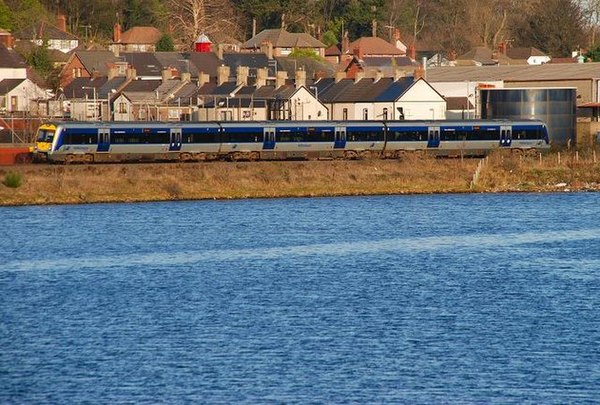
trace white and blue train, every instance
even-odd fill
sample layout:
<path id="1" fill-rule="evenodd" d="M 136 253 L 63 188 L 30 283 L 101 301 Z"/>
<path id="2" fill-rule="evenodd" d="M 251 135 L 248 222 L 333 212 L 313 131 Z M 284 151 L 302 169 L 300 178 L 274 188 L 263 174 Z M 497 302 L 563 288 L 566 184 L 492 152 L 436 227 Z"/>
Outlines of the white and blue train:
<path id="1" fill-rule="evenodd" d="M 482 156 L 495 149 L 508 149 L 520 151 L 539 151 L 550 148 L 547 128 L 544 122 L 533 120 L 465 120 L 461 121 L 300 121 L 226 122 L 63 122 L 43 125 L 39 130 L 35 153 L 40 157 L 49 161 L 67 163 L 78 162 L 163 161 L 249 160 L 316 159 L 334 158 L 349 159 L 379 157 L 384 158 L 398 158 L 408 152 L 426 152 L 436 156 Z"/>

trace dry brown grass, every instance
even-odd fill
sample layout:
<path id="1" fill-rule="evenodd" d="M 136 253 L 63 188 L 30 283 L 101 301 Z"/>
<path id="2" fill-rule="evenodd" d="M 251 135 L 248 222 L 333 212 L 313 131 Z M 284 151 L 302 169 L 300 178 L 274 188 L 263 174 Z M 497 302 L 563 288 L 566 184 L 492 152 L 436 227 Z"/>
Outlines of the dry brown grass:
<path id="1" fill-rule="evenodd" d="M 426 156 L 410 155 L 400 160 L 322 161 L 304 161 L 237 163 L 223 162 L 172 164 L 127 164 L 58 166 L 46 165 L 25 165 L 0 168 L 0 178 L 10 171 L 20 173 L 24 183 L 18 188 L 10 188 L 0 184 L 0 205 L 48 204 L 209 199 L 284 197 L 291 196 L 322 196 L 423 193 L 530 191 L 600 189 L 600 164 L 594 163 L 591 156 L 562 155 L 559 163 L 557 153 L 531 157 L 524 157 L 497 153 L 490 156 L 475 187 L 471 191 L 470 184 L 479 159 L 437 159 Z"/>
<path id="2" fill-rule="evenodd" d="M 475 190 L 494 192 L 517 191 L 594 190 L 600 190 L 600 163 L 595 154 L 591 151 L 581 153 L 577 152 L 568 152 L 564 151 L 532 156 L 524 156 L 507 153 L 495 153 L 490 155 Z"/>

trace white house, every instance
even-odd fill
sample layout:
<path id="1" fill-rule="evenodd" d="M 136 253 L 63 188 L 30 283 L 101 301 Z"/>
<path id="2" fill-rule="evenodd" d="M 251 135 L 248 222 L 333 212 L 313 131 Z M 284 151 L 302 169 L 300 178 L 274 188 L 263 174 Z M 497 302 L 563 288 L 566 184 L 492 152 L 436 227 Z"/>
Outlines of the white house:
<path id="1" fill-rule="evenodd" d="M 66 31 L 66 17 L 60 14 L 57 18 L 57 25 L 55 26 L 43 21 L 15 33 L 15 38 L 25 41 L 30 41 L 34 43 L 38 46 L 42 46 L 46 40 L 47 42 L 48 49 L 57 50 L 63 53 L 68 53 L 70 52 L 79 46 L 79 38 L 72 34 Z"/>
<path id="2" fill-rule="evenodd" d="M 343 79 L 323 90 L 320 98 L 331 112 L 330 119 L 337 120 L 412 120 L 445 119 L 446 107 L 446 101 L 433 87 L 423 79 L 416 80 L 412 77 L 405 77 L 401 78 L 359 78 L 353 81 L 349 79 Z"/>
<path id="3" fill-rule="evenodd" d="M 51 97 L 46 90 L 40 87 L 29 79 L 5 79 L 0 81 L 0 112 L 6 112 L 10 113 L 19 112 L 30 112 L 37 109 L 37 105 L 36 101 L 41 99 L 45 100 Z"/>

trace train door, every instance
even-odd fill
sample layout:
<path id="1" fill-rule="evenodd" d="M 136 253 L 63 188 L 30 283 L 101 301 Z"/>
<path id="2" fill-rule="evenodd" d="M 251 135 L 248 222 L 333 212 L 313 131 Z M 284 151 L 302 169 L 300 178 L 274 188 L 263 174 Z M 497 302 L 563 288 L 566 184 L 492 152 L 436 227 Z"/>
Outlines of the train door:
<path id="1" fill-rule="evenodd" d="M 110 148 L 110 129 L 108 128 L 100 128 L 98 131 L 98 141 L 97 152 L 108 152 Z"/>
<path id="2" fill-rule="evenodd" d="M 500 131 L 500 147 L 510 147 L 512 142 L 512 127 L 510 126 L 501 126 Z"/>
<path id="3" fill-rule="evenodd" d="M 181 150 L 182 142 L 182 132 L 181 128 L 172 128 L 170 131 L 170 142 L 169 151 L 179 151 Z"/>
<path id="4" fill-rule="evenodd" d="M 440 128 L 441 127 L 438 126 L 434 127 L 429 127 L 428 130 L 428 142 L 427 147 L 430 148 L 438 148 L 440 145 Z"/>
<path id="5" fill-rule="evenodd" d="M 346 128 L 344 127 L 335 127 L 334 144 L 334 149 L 344 149 L 346 145 Z"/>
<path id="6" fill-rule="evenodd" d="M 265 127 L 263 131 L 263 149 L 266 150 L 273 150 L 275 147 L 275 128 L 271 127 Z"/>

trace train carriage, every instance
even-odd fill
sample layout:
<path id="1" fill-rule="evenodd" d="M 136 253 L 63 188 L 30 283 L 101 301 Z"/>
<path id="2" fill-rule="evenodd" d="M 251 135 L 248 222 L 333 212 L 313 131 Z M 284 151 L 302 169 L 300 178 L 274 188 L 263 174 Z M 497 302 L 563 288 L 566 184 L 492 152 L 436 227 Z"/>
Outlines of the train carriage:
<path id="1" fill-rule="evenodd" d="M 549 148 L 548 133 L 544 122 L 531 120 L 468 120 L 464 121 L 286 121 L 252 122 L 96 122 L 66 122 L 42 125 L 39 130 L 34 155 L 58 162 L 161 161 L 246 160 L 336 158 L 350 159 L 376 157 L 397 158 L 408 152 L 428 152 L 434 155 L 450 156 L 454 155 L 469 156 L 483 155 L 494 149 L 501 148 L 522 151 L 542 150 Z"/>

